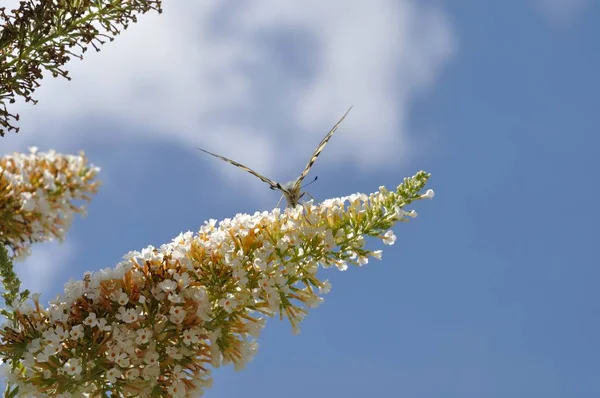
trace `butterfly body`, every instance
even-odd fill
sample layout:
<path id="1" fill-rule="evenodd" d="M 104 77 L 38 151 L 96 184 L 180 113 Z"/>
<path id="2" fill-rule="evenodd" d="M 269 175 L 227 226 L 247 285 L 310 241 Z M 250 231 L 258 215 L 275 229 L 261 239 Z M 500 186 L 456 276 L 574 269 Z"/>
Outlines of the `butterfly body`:
<path id="1" fill-rule="evenodd" d="M 212 153 L 201 148 L 196 148 L 202 151 L 229 163 L 250 173 L 269 185 L 272 190 L 279 190 L 283 195 L 287 202 L 287 207 L 294 207 L 299 204 L 300 199 L 307 193 L 301 191 L 302 187 L 301 184 L 327 143 L 352 108 L 351 106 L 347 111 L 328 133 L 323 139 L 313 153 L 305 168 L 299 177 L 284 184 L 281 184 L 270 179 L 256 172 L 248 167 L 237 162 L 219 155 Z"/>
<path id="2" fill-rule="evenodd" d="M 294 207 L 298 204 L 300 200 L 303 195 L 301 192 L 301 187 L 300 185 L 302 181 L 298 179 L 287 182 L 279 187 L 280 192 L 281 191 L 286 199 L 287 207 Z"/>

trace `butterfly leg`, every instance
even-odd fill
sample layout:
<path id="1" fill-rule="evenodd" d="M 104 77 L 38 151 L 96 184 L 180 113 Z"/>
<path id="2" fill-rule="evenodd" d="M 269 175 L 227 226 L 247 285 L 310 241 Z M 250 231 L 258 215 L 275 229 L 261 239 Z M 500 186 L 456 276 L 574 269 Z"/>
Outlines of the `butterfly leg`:
<path id="1" fill-rule="evenodd" d="M 315 199 L 311 194 L 307 192 L 303 192 L 300 197 L 301 198 L 305 195 L 309 196 L 314 202 Z"/>
<path id="2" fill-rule="evenodd" d="M 284 197 L 284 195 L 282 195 L 276 205 L 275 208 L 278 208 L 281 202 Z"/>
<path id="3" fill-rule="evenodd" d="M 313 201 L 315 200 L 313 196 L 307 192 L 302 192 L 302 193 L 299 198 L 301 198 L 305 195 L 309 196 Z M 308 220 L 308 219 L 305 213 L 304 212 L 304 217 L 307 222 L 311 225 L 313 224 Z"/>

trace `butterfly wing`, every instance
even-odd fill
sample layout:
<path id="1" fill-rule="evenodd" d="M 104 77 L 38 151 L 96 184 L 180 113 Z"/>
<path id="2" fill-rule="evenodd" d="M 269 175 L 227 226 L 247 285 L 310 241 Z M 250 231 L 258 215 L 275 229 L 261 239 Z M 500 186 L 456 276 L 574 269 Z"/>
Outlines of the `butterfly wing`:
<path id="1" fill-rule="evenodd" d="M 295 189 L 299 189 L 300 186 L 303 180 L 309 172 L 312 166 L 330 139 L 352 108 L 352 105 L 337 123 L 333 127 L 323 139 L 315 150 L 305 168 L 296 181 L 294 185 Z"/>
<path id="2" fill-rule="evenodd" d="M 270 185 L 271 189 L 275 189 L 282 190 L 281 186 L 277 183 L 251 169 L 246 166 L 235 161 L 227 158 L 205 150 L 201 148 L 196 148 L 208 154 L 218 158 L 235 166 L 242 169 L 242 170 L 246 171 L 255 176 L 264 182 Z"/>

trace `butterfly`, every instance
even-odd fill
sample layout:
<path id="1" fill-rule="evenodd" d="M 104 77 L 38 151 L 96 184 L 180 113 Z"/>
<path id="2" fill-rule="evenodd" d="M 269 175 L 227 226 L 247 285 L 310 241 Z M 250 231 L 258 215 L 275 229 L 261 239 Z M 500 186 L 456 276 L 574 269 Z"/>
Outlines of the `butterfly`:
<path id="1" fill-rule="evenodd" d="M 287 207 L 295 207 L 303 196 L 308 193 L 301 191 L 302 187 L 301 184 L 313 165 L 317 158 L 323 150 L 327 143 L 333 135 L 352 108 L 352 105 L 321 141 L 313 153 L 306 166 L 298 178 L 283 184 L 274 181 L 262 175 L 246 166 L 235 161 L 200 148 L 196 148 L 208 154 L 218 158 L 246 171 L 268 184 L 272 190 L 277 190 L 281 191 L 287 202 Z"/>

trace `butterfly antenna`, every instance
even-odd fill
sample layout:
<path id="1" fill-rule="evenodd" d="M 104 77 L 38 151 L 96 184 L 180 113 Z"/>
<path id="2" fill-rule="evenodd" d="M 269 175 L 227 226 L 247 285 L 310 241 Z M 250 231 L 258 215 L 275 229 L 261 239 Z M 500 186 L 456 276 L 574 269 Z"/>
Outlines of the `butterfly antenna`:
<path id="1" fill-rule="evenodd" d="M 315 177 L 312 181 L 308 183 L 301 187 L 303 188 L 310 185 L 315 182 L 318 178 L 318 176 L 315 176 Z"/>

